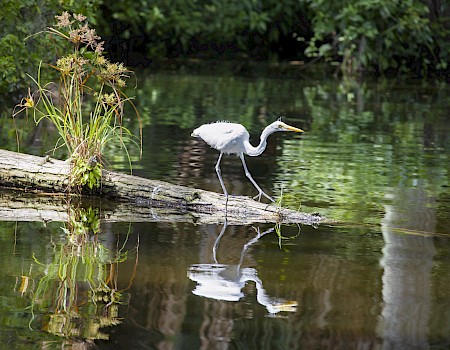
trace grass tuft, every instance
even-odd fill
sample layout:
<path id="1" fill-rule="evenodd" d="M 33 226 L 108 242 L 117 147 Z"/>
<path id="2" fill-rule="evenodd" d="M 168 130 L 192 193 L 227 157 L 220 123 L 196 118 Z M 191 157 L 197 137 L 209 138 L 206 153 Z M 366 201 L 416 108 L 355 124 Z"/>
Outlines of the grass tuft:
<path id="1" fill-rule="evenodd" d="M 103 153 L 106 145 L 111 142 L 118 142 L 125 151 L 131 171 L 131 160 L 127 145 L 130 141 L 138 145 L 142 151 L 142 129 L 140 116 L 132 100 L 123 91 L 130 73 L 122 63 L 113 63 L 103 56 L 103 42 L 94 30 L 90 28 L 85 16 L 78 14 L 71 15 L 66 12 L 56 17 L 57 23 L 40 34 L 44 33 L 66 44 L 69 53 L 57 60 L 55 64 L 40 64 L 36 78 L 30 77 L 38 89 L 18 105 L 19 111 L 32 109 L 36 125 L 48 120 L 56 127 L 59 137 L 53 150 L 63 147 L 67 149 L 71 166 L 70 189 L 81 190 L 85 188 L 93 189 L 101 187 L 101 170 L 104 164 Z M 139 122 L 139 137 L 135 136 L 123 123 L 125 104 L 130 104 Z M 51 69 L 59 78 L 57 82 L 44 80 L 44 69 Z"/>

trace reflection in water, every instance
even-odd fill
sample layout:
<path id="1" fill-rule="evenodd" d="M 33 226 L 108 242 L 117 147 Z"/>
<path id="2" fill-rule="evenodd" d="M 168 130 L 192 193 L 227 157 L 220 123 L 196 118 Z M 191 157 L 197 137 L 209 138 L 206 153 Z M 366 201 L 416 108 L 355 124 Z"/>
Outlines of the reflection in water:
<path id="1" fill-rule="evenodd" d="M 429 349 L 428 335 L 431 307 L 431 272 L 433 265 L 434 246 L 432 237 L 399 233 L 395 228 L 427 232 L 434 232 L 435 224 L 434 206 L 429 205 L 431 200 L 423 189 L 398 189 L 393 200 L 394 204 L 385 206 L 386 213 L 382 223 L 382 231 L 385 242 L 381 264 L 384 268 L 382 293 L 384 303 L 380 333 L 383 339 L 383 349 Z"/>
<path id="2" fill-rule="evenodd" d="M 136 279 L 128 291 L 132 297 L 121 325 L 110 327 L 109 342 L 95 342 L 104 348 L 161 349 L 229 348 L 234 349 L 404 349 L 417 348 L 448 349 L 450 344 L 449 263 L 450 240 L 448 236 L 449 218 L 449 86 L 435 82 L 366 81 L 344 93 L 334 80 L 296 79 L 280 80 L 174 74 L 154 74 L 142 77 L 136 102 L 143 111 L 144 155 L 134 174 L 220 192 L 214 168 L 218 155 L 188 136 L 195 126 L 223 117 L 247 125 L 254 141 L 264 124 L 281 115 L 294 124 L 305 125 L 307 130 L 300 143 L 280 134 L 270 143 L 262 159 L 248 161 L 256 182 L 276 194 L 283 190 L 283 204 L 308 212 L 316 211 L 343 222 L 375 224 L 372 229 L 351 225 L 304 227 L 301 242 L 288 242 L 281 251 L 267 236 L 241 260 L 243 246 L 256 235 L 244 227 L 229 227 L 213 253 L 214 243 L 222 227 L 173 222 L 134 223 L 130 242 L 140 241 L 139 265 Z M 76 263 L 78 294 L 73 315 L 96 318 L 107 302 L 92 303 L 82 270 L 86 263 L 77 252 L 76 238 L 70 245 L 57 239 L 50 245 L 49 231 L 38 224 L 20 223 L 14 236 L 14 223 L 1 222 L 0 230 L 2 276 L 0 319 L 0 344 L 12 344 L 11 348 L 28 348 L 37 333 L 28 330 L 29 314 L 23 315 L 42 275 L 51 274 L 49 293 L 36 303 L 34 329 L 41 327 L 38 321 L 56 309 L 54 290 L 62 283 L 54 270 L 58 249 L 76 247 L 72 260 Z M 212 268 L 224 284 L 232 273 L 234 280 L 245 273 L 259 278 L 268 294 L 298 301 L 302 311 L 275 314 L 286 317 L 267 317 L 268 310 L 256 301 L 257 283 L 248 279 L 247 286 L 234 292 L 243 295 L 238 303 L 195 296 L 191 290 L 198 288 L 185 274 L 200 263 Z M 246 182 L 239 159 L 224 159 L 225 184 L 231 193 L 253 194 L 252 184 Z M 117 258 L 106 253 L 102 260 L 108 275 L 120 277 L 117 289 L 124 291 L 135 271 L 134 258 L 115 264 Z M 125 231 L 121 224 L 110 224 L 91 244 L 81 245 L 103 257 L 103 247 L 117 253 L 117 236 Z M 40 154 L 56 143 L 51 132 L 32 133 L 22 129 L 23 151 Z M 435 226 L 447 236 L 431 238 L 402 234 L 391 227 L 431 230 Z M 127 169 L 128 165 L 112 147 L 108 152 L 109 163 L 117 169 Z M 394 199 L 383 208 L 385 193 L 395 193 Z M 9 142 L 5 142 L 5 148 L 16 149 L 15 134 Z M 54 237 L 61 234 L 59 226 L 49 223 Z M 377 229 L 384 209 L 382 236 Z M 33 253 L 43 265 L 38 265 L 31 260 Z M 4 136 L 11 127 L 0 127 Z M 27 140 L 40 142 L 26 147 Z M 102 238 L 110 234 L 109 245 Z"/>
<path id="3" fill-rule="evenodd" d="M 102 332 L 102 328 L 115 326 L 121 323 L 119 316 L 119 305 L 128 303 L 126 294 L 118 288 L 118 265 L 126 260 L 128 253 L 109 240 L 99 241 L 100 225 L 98 209 L 88 208 L 69 208 L 69 221 L 61 228 L 65 234 L 65 240 L 61 242 L 55 242 L 50 256 L 45 259 L 33 258 L 38 266 L 38 274 L 42 274 L 36 283 L 30 266 L 30 276 L 21 276 L 20 285 L 16 289 L 20 296 L 31 298 L 31 319 L 29 325 L 31 329 L 40 329 L 63 338 L 67 339 L 64 343 L 83 347 L 93 340 L 98 339 L 108 340 L 108 335 Z"/>
<path id="4" fill-rule="evenodd" d="M 282 311 L 289 312 L 295 312 L 297 309 L 297 301 L 287 301 L 283 299 L 269 296 L 263 287 L 263 283 L 259 277 L 256 269 L 248 267 L 244 268 L 241 267 L 244 256 L 249 247 L 255 243 L 262 237 L 269 233 L 274 231 L 273 227 L 261 233 L 258 227 L 256 236 L 245 244 L 242 249 L 240 256 L 239 263 L 231 265 L 219 264 L 217 260 L 217 250 L 219 243 L 227 228 L 226 221 L 213 247 L 213 256 L 216 264 L 196 264 L 191 266 L 187 274 L 191 280 L 197 282 L 197 287 L 193 290 L 193 294 L 200 296 L 217 300 L 232 301 L 239 301 L 245 294 L 241 291 L 246 285 L 249 280 L 255 282 L 257 294 L 257 302 L 267 308 L 269 314 L 273 315 Z"/>

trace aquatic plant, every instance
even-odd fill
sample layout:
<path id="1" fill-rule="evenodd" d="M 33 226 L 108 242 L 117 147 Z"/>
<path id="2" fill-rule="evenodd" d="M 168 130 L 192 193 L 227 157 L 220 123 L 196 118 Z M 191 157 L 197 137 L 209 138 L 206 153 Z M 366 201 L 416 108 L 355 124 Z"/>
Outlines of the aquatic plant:
<path id="1" fill-rule="evenodd" d="M 50 257 L 42 261 L 33 255 L 36 268 L 33 276 L 30 269 L 29 276 L 21 276 L 21 282 L 17 292 L 22 295 L 27 294 L 31 301 L 29 308 L 31 315 L 29 323 L 30 329 L 39 328 L 53 334 L 64 338 L 91 341 L 97 339 L 108 339 L 108 334 L 101 332 L 103 328 L 120 324 L 119 307 L 128 303 L 127 295 L 124 289 L 120 289 L 118 281 L 119 265 L 127 260 L 129 252 L 124 249 L 128 236 L 122 246 L 115 246 L 107 247 L 99 241 L 99 234 L 101 234 L 99 212 L 97 208 L 88 207 L 86 208 L 70 206 L 68 210 L 69 219 L 61 229 L 67 237 L 59 242 L 54 242 Z M 129 283 L 135 278 L 133 274 Z"/>
<path id="2" fill-rule="evenodd" d="M 26 98 L 25 103 L 21 103 L 18 107 L 32 109 L 36 124 L 49 120 L 57 129 L 59 137 L 54 149 L 65 146 L 68 152 L 71 166 L 70 179 L 70 188 L 80 190 L 87 187 L 91 190 L 100 187 L 102 169 L 104 162 L 102 152 L 108 143 L 119 142 L 127 156 L 130 168 L 131 162 L 127 142 L 131 141 L 140 145 L 142 136 L 136 137 L 123 125 L 125 104 L 130 104 L 140 123 L 140 116 L 131 99 L 123 91 L 130 73 L 122 63 L 113 63 L 103 56 L 104 43 L 94 29 L 90 28 L 85 16 L 80 14 L 71 14 L 64 12 L 56 18 L 58 23 L 53 27 L 49 27 L 44 33 L 57 40 L 69 43 L 69 53 L 61 57 L 53 64 L 39 65 L 37 78 L 30 77 L 37 87 L 37 91 Z M 59 78 L 58 83 L 45 80 L 43 67 L 51 68 L 52 72 L 48 72 L 48 76 L 55 72 Z"/>

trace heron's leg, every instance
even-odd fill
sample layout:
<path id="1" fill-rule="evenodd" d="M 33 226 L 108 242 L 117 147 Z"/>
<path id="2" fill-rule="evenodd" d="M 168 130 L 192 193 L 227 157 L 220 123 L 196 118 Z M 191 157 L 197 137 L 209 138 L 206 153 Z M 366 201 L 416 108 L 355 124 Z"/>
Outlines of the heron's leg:
<path id="1" fill-rule="evenodd" d="M 213 255 L 214 261 L 217 265 L 218 264 L 217 257 L 217 249 L 220 241 L 225 232 L 226 229 L 228 225 L 227 222 L 227 217 L 225 217 L 225 221 L 223 226 L 219 235 L 216 239 L 213 248 Z"/>
<path id="2" fill-rule="evenodd" d="M 246 165 L 246 164 L 243 152 L 242 154 L 239 154 L 240 157 L 244 168 L 245 174 L 250 181 L 251 181 L 254 186 L 258 191 L 259 192 L 257 196 L 253 197 L 255 198 L 261 199 L 261 195 L 265 196 L 268 199 L 273 202 L 275 202 L 273 198 L 267 195 L 259 186 L 252 177 Z"/>
<path id="3" fill-rule="evenodd" d="M 220 182 L 222 188 L 224 193 L 228 200 L 228 193 L 225 187 L 224 183 L 222 179 L 221 173 L 220 164 L 223 154 L 222 151 L 219 156 L 218 160 L 215 167 L 216 172 Z"/>

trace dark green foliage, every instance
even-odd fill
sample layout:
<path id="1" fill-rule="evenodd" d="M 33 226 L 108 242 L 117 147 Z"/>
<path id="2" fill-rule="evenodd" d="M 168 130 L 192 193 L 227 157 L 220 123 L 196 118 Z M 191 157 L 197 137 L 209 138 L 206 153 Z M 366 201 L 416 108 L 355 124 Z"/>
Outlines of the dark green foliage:
<path id="1" fill-rule="evenodd" d="M 232 1 L 213 0 L 203 1 L 179 0 L 174 1 L 156 0 L 149 2 L 144 1 L 114 2 L 103 8 L 105 14 L 102 18 L 114 22 L 111 31 L 112 36 L 120 32 L 124 39 L 137 36 L 144 35 L 146 41 L 151 43 L 150 53 L 154 55 L 173 55 L 204 51 L 208 51 L 209 55 L 222 52 L 228 49 L 251 53 L 252 49 L 264 48 L 267 52 L 269 42 L 277 42 L 281 35 L 286 35 L 290 33 L 298 20 L 295 11 L 299 11 L 302 7 L 298 1 L 289 0 L 285 1 L 256 1 L 252 0 Z"/>
<path id="2" fill-rule="evenodd" d="M 35 34 L 46 29 L 48 25 L 54 22 L 54 16 L 66 9 L 71 12 L 84 14 L 95 20 L 98 8 L 103 0 L 84 0 L 74 1 L 42 0 L 0 0 L 0 85 L 0 94 L 16 92 L 22 90 L 24 94 L 29 83 L 26 74 L 35 74 L 40 61 L 53 61 L 56 57 L 57 45 L 47 36 Z"/>
<path id="3" fill-rule="evenodd" d="M 310 41 L 306 54 L 311 57 L 322 57 L 328 60 L 340 59 L 342 71 L 349 73 L 373 67 L 380 73 L 389 68 L 394 68 L 398 70 L 414 70 L 417 74 L 430 68 L 437 69 L 446 68 L 450 46 L 442 40 L 441 34 L 445 32 L 444 22 L 437 21 L 431 22 L 429 16 L 430 10 L 426 4 L 420 0 L 390 1 L 384 0 L 345 0 L 337 2 L 326 0 L 305 0 L 309 5 L 314 35 Z M 443 4 L 438 11 L 444 13 Z M 440 47 L 440 52 L 433 52 Z"/>
<path id="4" fill-rule="evenodd" d="M 0 93 L 11 92 L 23 87 L 23 83 L 25 79 L 25 73 L 30 70 L 31 61 L 38 59 L 34 54 L 29 55 L 23 39 L 40 28 L 45 28 L 45 23 L 42 23 L 43 16 L 35 16 L 35 20 L 31 19 L 31 13 L 38 13 L 39 9 L 36 1 L 24 1 L 20 2 L 16 1 L 3 0 L 1 4 L 0 21 L 2 25 L 0 29 Z"/>
<path id="5" fill-rule="evenodd" d="M 367 71 L 382 74 L 388 71 L 395 73 L 413 73 L 419 76 L 436 76 L 449 70 L 450 57 L 450 5 L 444 1 L 406 0 L 345 0 L 337 2 L 333 0 L 203 0 L 151 0 L 105 2 L 101 0 L 60 1 L 56 0 L 0 0 L 0 22 L 0 94 L 22 90 L 28 85 L 26 73 L 34 73 L 40 61 L 48 61 L 52 57 L 56 57 L 54 43 L 44 36 L 29 36 L 45 29 L 54 20 L 54 15 L 66 10 L 72 13 L 83 13 L 95 24 L 100 34 L 107 39 L 107 48 L 113 60 L 122 61 L 127 57 L 133 57 L 125 63 L 135 65 L 155 59 L 193 56 L 202 57 L 241 58 L 319 62 L 329 62 L 344 74 L 352 74 L 362 71 Z"/>
<path id="6" fill-rule="evenodd" d="M 258 59 L 277 58 L 312 60 L 319 59 L 335 63 L 345 75 L 365 70 L 374 71 L 381 74 L 390 68 L 397 72 L 411 72 L 421 75 L 447 69 L 450 54 L 449 29 L 444 26 L 449 22 L 450 7 L 442 2 L 427 2 L 423 0 L 394 1 L 390 0 L 346 0 L 337 2 L 332 0 L 265 0 L 224 1 L 220 0 L 194 1 L 187 0 L 155 0 L 131 2 L 114 2 L 104 7 L 103 26 L 111 25 L 110 35 L 120 35 L 123 39 L 136 41 L 141 48 L 146 42 L 147 55 L 152 57 L 187 55 L 203 55 L 209 57 L 221 54 L 250 57 Z"/>

